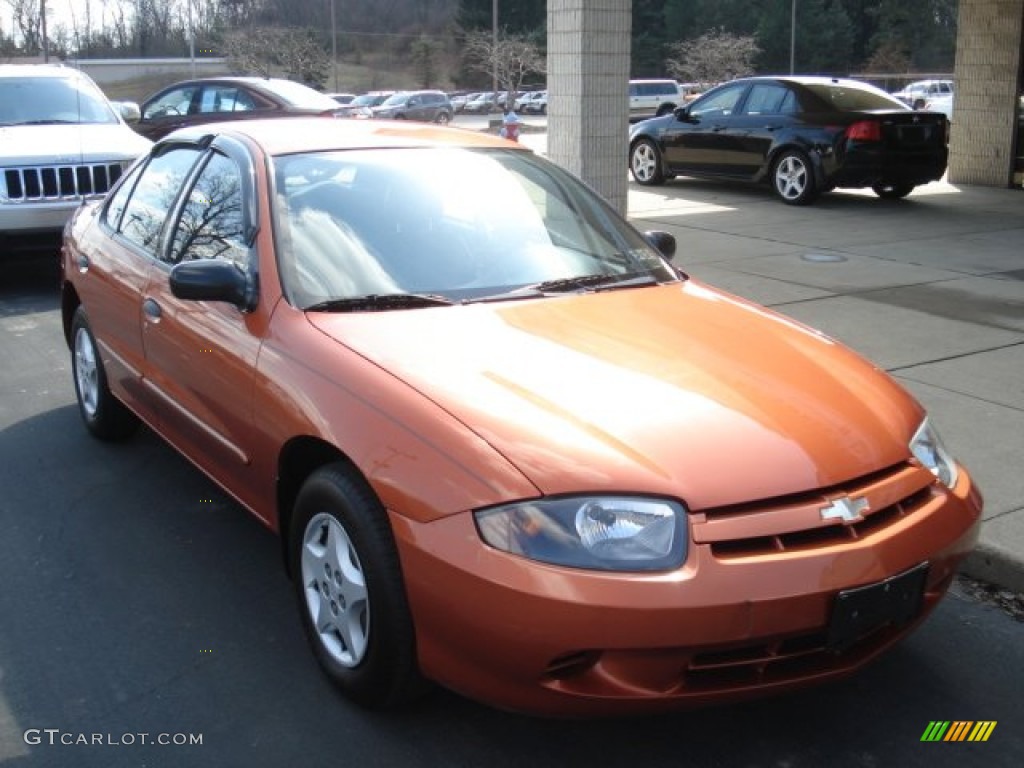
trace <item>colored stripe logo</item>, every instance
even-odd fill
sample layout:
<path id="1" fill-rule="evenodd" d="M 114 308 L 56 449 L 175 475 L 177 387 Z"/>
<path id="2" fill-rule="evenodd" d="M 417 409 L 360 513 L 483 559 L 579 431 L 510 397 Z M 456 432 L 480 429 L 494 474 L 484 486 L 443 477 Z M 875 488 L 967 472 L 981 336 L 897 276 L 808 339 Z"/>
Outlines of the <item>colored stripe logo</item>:
<path id="1" fill-rule="evenodd" d="M 956 742 L 970 741 L 975 742 L 988 741 L 998 721 L 930 721 L 921 738 L 921 742 L 935 742 L 939 741 Z"/>

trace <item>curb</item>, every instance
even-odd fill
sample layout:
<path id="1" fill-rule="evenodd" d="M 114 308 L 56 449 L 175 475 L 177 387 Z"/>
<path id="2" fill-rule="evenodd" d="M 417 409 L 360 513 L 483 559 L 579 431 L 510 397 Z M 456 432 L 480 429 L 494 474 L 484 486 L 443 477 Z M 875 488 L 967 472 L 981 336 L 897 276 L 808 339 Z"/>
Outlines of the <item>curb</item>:
<path id="1" fill-rule="evenodd" d="M 999 547 L 979 541 L 974 550 L 962 563 L 959 570 L 967 576 L 1019 593 L 1024 593 L 1024 562 L 1020 556 Z"/>

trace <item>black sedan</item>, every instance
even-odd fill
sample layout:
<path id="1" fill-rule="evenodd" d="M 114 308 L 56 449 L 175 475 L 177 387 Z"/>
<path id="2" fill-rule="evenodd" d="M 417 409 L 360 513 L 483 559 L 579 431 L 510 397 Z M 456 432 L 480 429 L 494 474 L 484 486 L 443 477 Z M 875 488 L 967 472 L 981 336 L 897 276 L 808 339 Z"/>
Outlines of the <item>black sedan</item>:
<path id="1" fill-rule="evenodd" d="M 140 119 L 131 125 L 137 132 L 150 139 L 156 141 L 172 131 L 187 126 L 242 119 L 254 119 L 278 116 L 308 116 L 315 115 L 334 116 L 342 106 L 329 96 L 300 83 L 283 79 L 250 77 L 224 77 L 220 78 L 203 78 L 176 83 L 151 96 L 142 105 Z"/>
<path id="2" fill-rule="evenodd" d="M 657 185 L 677 175 L 698 176 L 768 182 L 784 203 L 795 205 L 810 204 L 819 194 L 840 187 L 871 187 L 881 198 L 904 198 L 918 185 L 940 179 L 946 171 L 948 124 L 943 113 L 916 112 L 877 88 L 858 81 L 823 77 L 752 77 L 724 83 L 671 114 L 634 124 L 630 130 L 629 165 L 634 179 L 642 185 Z"/>

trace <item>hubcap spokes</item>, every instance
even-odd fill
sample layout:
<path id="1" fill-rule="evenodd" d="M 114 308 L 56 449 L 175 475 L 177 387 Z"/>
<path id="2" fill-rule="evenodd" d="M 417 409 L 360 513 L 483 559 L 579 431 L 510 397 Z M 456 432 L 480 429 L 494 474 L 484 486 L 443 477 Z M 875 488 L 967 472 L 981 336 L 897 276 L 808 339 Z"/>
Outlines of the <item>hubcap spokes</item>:
<path id="1" fill-rule="evenodd" d="M 88 333 L 81 327 L 76 334 L 75 341 L 75 374 L 81 405 L 89 417 L 95 416 L 98 406 L 98 370 L 96 358 L 96 352 Z"/>
<path id="2" fill-rule="evenodd" d="M 326 513 L 319 513 L 308 523 L 303 543 L 301 558 L 301 576 L 310 618 L 326 651 L 338 663 L 346 667 L 354 667 L 362 661 L 367 649 L 370 615 L 367 589 L 362 568 L 352 543 L 344 529 L 334 517 Z"/>
<path id="3" fill-rule="evenodd" d="M 642 180 L 646 181 L 653 177 L 656 166 L 656 159 L 651 148 L 646 145 L 642 145 L 636 148 L 634 155 L 634 170 L 637 176 Z"/>
<path id="4" fill-rule="evenodd" d="M 803 191 L 806 185 L 807 177 L 807 170 L 804 164 L 794 157 L 787 157 L 780 163 L 776 173 L 776 182 L 780 193 L 784 198 L 792 200 L 798 197 Z"/>

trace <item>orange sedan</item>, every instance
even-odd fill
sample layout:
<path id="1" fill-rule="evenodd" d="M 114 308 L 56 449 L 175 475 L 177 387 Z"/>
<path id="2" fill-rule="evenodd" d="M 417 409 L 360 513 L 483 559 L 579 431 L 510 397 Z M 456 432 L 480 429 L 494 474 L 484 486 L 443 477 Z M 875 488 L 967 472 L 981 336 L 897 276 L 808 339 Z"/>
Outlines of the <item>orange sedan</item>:
<path id="1" fill-rule="evenodd" d="M 409 701 L 431 680 L 498 707 L 557 716 L 644 711 L 746 698 L 836 678 L 854 671 L 911 630 L 939 601 L 976 539 L 982 500 L 966 471 L 948 455 L 921 407 L 891 378 L 834 341 L 798 323 L 689 278 L 670 264 L 675 242 L 666 232 L 639 233 L 574 177 L 516 144 L 471 132 L 403 124 L 295 119 L 204 126 L 170 135 L 129 171 L 104 202 L 81 208 L 65 231 L 61 304 L 79 406 L 86 427 L 100 439 L 126 438 L 142 420 L 278 534 L 311 648 L 327 674 L 356 702 L 379 709 Z"/>

